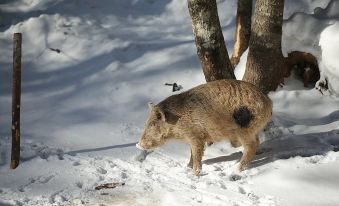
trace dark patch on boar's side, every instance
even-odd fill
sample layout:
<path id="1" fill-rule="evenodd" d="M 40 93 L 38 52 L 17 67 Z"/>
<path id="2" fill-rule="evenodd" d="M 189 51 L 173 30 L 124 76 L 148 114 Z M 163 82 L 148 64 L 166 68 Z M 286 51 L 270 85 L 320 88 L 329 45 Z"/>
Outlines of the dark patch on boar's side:
<path id="1" fill-rule="evenodd" d="M 242 106 L 234 110 L 233 117 L 236 123 L 241 127 L 246 127 L 249 123 L 253 117 L 251 112 L 246 106 Z"/>
<path id="2" fill-rule="evenodd" d="M 166 111 L 164 112 L 166 120 L 167 123 L 175 125 L 179 118 L 180 117 L 168 111 Z"/>

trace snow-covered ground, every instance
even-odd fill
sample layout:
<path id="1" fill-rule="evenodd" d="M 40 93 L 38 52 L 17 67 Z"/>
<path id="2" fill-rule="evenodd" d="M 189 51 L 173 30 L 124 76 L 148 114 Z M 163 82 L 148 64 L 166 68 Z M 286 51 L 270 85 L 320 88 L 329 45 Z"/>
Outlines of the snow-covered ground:
<path id="1" fill-rule="evenodd" d="M 315 89 L 305 88 L 301 82 L 292 77 L 285 81 L 285 86 L 269 94 L 274 102 L 273 122 L 261 136 L 262 145 L 252 164 L 252 168 L 237 175 L 232 174 L 233 166 L 241 156 L 240 150 L 231 148 L 228 142 L 222 142 L 207 148 L 204 158 L 203 171 L 204 175 L 197 179 L 186 166 L 189 156 L 189 147 L 181 143 L 173 142 L 150 154 L 143 162 L 137 161 L 139 153 L 135 146 L 141 133 L 148 111 L 147 101 L 157 102 L 172 94 L 171 88 L 163 84 L 177 82 L 186 90 L 205 81 L 197 57 L 186 2 L 182 0 L 14 0 L 5 0 L 0 3 L 0 206 L 28 205 L 165 205 L 339 205 L 339 99 L 336 95 L 339 90 L 338 76 L 339 42 L 339 0 L 286 0 L 283 45 L 284 54 L 296 49 L 313 53 L 318 59 L 323 78 L 329 78 L 330 93 L 323 95 Z M 10 148 L 11 144 L 10 133 L 12 36 L 14 32 L 23 32 L 22 117 L 22 157 L 20 166 L 15 170 L 9 170 Z M 226 42 L 230 55 L 233 46 L 236 0 L 219 0 L 218 7 Z M 113 189 L 96 191 L 94 187 L 101 183 L 117 182 L 126 184 Z M 235 72 L 240 79 L 246 60 L 245 55 Z M 60 49 L 60 54 L 50 49 Z"/>

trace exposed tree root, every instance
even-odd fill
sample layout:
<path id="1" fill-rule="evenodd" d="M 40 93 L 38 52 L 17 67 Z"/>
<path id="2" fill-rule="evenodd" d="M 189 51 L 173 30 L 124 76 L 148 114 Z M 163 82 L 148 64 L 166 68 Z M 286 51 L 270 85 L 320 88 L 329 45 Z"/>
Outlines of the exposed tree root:
<path id="1" fill-rule="evenodd" d="M 290 53 L 289 52 L 288 57 L 285 58 L 286 65 L 285 72 L 285 77 L 291 76 L 290 75 L 293 69 L 294 70 L 297 76 L 301 78 L 304 84 L 304 87 L 308 87 L 309 84 L 314 84 L 319 80 L 320 76 L 320 74 L 317 60 L 312 54 L 304 52 L 296 51 L 294 51 Z"/>

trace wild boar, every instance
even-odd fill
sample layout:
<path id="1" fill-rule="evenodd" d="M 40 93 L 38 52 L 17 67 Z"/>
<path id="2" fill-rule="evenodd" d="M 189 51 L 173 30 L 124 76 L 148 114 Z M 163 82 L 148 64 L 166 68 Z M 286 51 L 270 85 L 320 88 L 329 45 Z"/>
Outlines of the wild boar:
<path id="1" fill-rule="evenodd" d="M 182 140 L 191 145 L 191 157 L 187 167 L 192 168 L 195 174 L 199 175 L 202 168 L 202 159 L 206 143 L 209 144 L 226 139 L 230 141 L 232 146 L 236 147 L 243 146 L 244 150 L 243 155 L 237 168 L 241 171 L 247 168 L 253 157 L 259 144 L 258 134 L 270 120 L 272 115 L 272 101 L 255 86 L 246 82 L 235 80 L 218 80 L 200 85 L 182 93 L 170 96 L 156 105 L 149 103 L 150 113 L 146 122 L 144 131 L 138 144 L 139 147 L 145 150 L 149 150 L 161 146 L 169 140 L 174 139 Z"/>

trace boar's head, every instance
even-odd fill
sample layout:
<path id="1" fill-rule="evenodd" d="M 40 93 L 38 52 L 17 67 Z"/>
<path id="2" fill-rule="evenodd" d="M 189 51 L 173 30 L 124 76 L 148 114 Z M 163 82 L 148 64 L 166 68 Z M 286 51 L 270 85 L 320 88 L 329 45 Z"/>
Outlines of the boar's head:
<path id="1" fill-rule="evenodd" d="M 138 144 L 138 146 L 145 150 L 149 150 L 160 146 L 163 145 L 168 137 L 170 130 L 170 125 L 166 120 L 165 113 L 161 108 L 156 105 L 152 104 L 154 103 L 149 103 L 150 112 L 147 120 L 145 124 L 144 132 L 143 133 Z"/>

